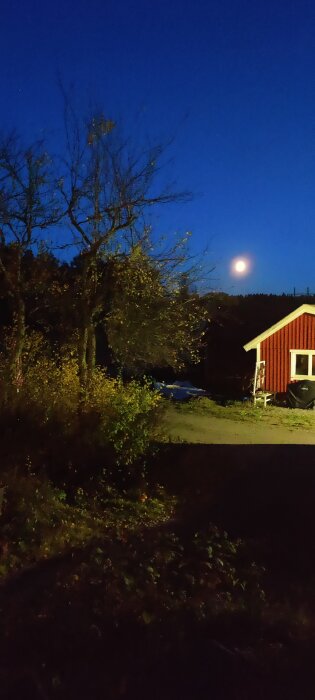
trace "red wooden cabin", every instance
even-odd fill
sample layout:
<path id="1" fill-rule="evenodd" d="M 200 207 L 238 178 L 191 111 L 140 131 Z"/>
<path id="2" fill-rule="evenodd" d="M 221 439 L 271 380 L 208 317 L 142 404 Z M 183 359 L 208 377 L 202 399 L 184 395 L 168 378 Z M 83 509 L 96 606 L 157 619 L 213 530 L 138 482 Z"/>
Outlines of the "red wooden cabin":
<path id="1" fill-rule="evenodd" d="M 243 346 L 246 351 L 256 348 L 256 368 L 264 362 L 264 369 L 262 383 L 260 387 L 263 391 L 276 392 L 286 392 L 288 383 L 296 380 L 307 379 L 315 381 L 315 305 L 304 304 Z"/>

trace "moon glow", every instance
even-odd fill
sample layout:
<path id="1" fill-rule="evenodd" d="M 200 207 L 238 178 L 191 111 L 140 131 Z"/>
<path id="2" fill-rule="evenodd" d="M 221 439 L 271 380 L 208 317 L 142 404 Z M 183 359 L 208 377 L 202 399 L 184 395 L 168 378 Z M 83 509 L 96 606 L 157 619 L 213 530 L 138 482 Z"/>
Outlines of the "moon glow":
<path id="1" fill-rule="evenodd" d="M 251 264 L 250 266 L 250 261 L 248 258 L 239 256 L 241 257 L 237 257 L 232 260 L 230 269 L 233 276 L 242 277 L 246 275 L 250 272 Z"/>
<path id="2" fill-rule="evenodd" d="M 235 265 L 235 271 L 238 273 L 244 273 L 246 270 L 247 264 L 246 266 L 246 261 L 242 259 L 238 259 L 240 260 L 236 260 Z"/>

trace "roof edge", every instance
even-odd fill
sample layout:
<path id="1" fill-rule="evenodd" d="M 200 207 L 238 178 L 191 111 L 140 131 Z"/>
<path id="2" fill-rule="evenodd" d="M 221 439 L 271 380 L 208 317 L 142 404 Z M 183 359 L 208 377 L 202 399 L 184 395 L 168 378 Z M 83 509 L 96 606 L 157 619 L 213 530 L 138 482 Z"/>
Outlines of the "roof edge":
<path id="1" fill-rule="evenodd" d="M 246 352 L 254 348 L 261 342 L 271 335 L 276 332 L 289 323 L 297 318 L 302 314 L 307 313 L 315 315 L 315 305 L 307 304 L 302 304 L 302 305 L 273 325 L 260 334 L 250 341 L 243 346 Z"/>

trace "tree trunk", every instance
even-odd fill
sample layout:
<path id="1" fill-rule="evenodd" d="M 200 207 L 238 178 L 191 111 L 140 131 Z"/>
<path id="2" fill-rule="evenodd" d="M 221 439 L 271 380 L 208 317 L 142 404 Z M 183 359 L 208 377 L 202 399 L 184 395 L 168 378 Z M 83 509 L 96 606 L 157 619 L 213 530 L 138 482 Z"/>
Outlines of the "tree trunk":
<path id="1" fill-rule="evenodd" d="M 95 328 L 93 322 L 91 322 L 88 327 L 87 350 L 87 370 L 88 378 L 92 377 L 93 370 L 95 369 L 96 359 L 96 341 Z"/>
<path id="2" fill-rule="evenodd" d="M 87 354 L 88 332 L 88 326 L 85 322 L 81 327 L 79 337 L 78 358 L 79 374 L 79 378 L 81 390 L 81 400 L 85 395 L 87 380 Z"/>
<path id="3" fill-rule="evenodd" d="M 85 257 L 82 274 L 81 311 L 82 326 L 80 330 L 79 345 L 79 377 L 81 389 L 81 404 L 86 398 L 86 393 L 88 381 L 91 377 L 96 364 L 96 345 L 95 328 L 93 316 L 93 276 L 95 261 L 93 258 Z"/>
<path id="4" fill-rule="evenodd" d="M 24 347 L 26 330 L 25 315 L 25 302 L 19 294 L 16 299 L 16 305 L 14 323 L 12 356 L 10 365 L 11 373 L 11 381 L 15 391 L 18 391 L 22 383 L 23 379 L 22 356 Z"/>
<path id="5" fill-rule="evenodd" d="M 78 365 L 80 388 L 80 406 L 84 403 L 86 396 L 86 391 L 88 375 L 87 360 L 87 353 L 90 321 L 89 304 L 89 259 L 85 258 L 83 262 L 82 278 L 81 299 L 80 307 L 81 315 L 81 322 L 82 324 L 79 333 L 78 360 Z"/>

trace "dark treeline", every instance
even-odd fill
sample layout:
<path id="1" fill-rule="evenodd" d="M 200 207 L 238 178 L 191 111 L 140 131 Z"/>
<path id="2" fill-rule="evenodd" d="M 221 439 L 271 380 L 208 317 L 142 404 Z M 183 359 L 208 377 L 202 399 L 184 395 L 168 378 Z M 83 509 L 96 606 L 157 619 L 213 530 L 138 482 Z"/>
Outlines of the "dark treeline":
<path id="1" fill-rule="evenodd" d="M 247 391 L 250 385 L 254 373 L 255 359 L 255 351 L 247 353 L 243 350 L 243 345 L 304 303 L 314 303 L 314 297 L 306 296 L 296 297 L 292 295 L 254 294 L 243 296 L 232 296 L 222 293 L 214 293 L 207 296 L 208 302 L 207 307 L 211 321 L 208 326 L 206 338 L 206 354 L 203 364 L 196 370 L 198 378 L 208 387 L 232 395 L 237 395 Z"/>
<path id="2" fill-rule="evenodd" d="M 198 360 L 198 351 L 205 328 L 207 306 L 205 299 L 187 290 L 186 282 L 181 283 L 181 277 L 171 288 L 163 279 L 157 267 L 140 249 L 135 249 L 128 255 L 121 255 L 117 258 L 100 259 L 97 263 L 90 302 L 94 305 L 93 320 L 93 333 L 90 333 L 86 364 L 94 368 L 97 363 L 115 373 L 122 371 L 128 376 L 139 376 L 158 368 L 180 369 Z M 82 317 L 82 270 L 85 264 L 85 253 L 75 256 L 71 262 L 63 262 L 51 253 L 44 251 L 36 254 L 31 250 L 24 253 L 19 262 L 19 276 L 23 281 L 23 327 L 21 360 L 19 370 L 23 376 L 24 351 L 27 337 L 34 338 L 36 333 L 41 335 L 50 353 L 60 354 L 68 350 L 79 356 L 80 348 L 80 334 L 84 321 Z M 0 247 L 0 256 L 6 271 L 5 275 L 0 275 L 0 338 L 2 354 L 12 354 L 13 363 L 18 321 L 14 297 L 8 288 L 7 276 L 14 280 L 17 263 L 17 252 L 14 244 Z"/>

